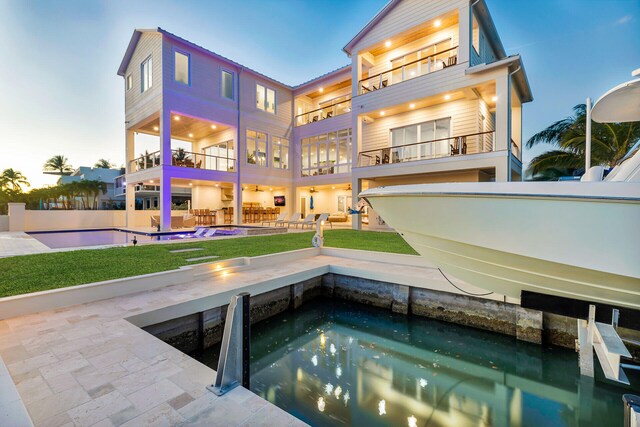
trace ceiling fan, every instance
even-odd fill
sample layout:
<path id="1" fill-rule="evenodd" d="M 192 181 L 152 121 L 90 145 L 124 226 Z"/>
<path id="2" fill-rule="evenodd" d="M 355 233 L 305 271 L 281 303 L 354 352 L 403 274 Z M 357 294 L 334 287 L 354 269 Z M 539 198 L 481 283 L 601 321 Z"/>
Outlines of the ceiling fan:
<path id="1" fill-rule="evenodd" d="M 260 186 L 256 185 L 254 191 L 255 192 L 264 192 L 264 190 L 259 189 L 259 187 Z"/>
<path id="2" fill-rule="evenodd" d="M 318 191 L 320 190 L 316 190 L 315 187 L 311 187 L 309 191 L 311 194 L 316 193 L 320 192 Z"/>

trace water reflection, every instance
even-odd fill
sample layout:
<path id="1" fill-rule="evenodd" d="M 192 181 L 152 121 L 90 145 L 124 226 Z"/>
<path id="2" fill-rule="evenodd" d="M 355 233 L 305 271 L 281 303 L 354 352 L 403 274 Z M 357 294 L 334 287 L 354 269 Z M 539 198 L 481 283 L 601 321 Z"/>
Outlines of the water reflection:
<path id="1" fill-rule="evenodd" d="M 384 311 L 333 300 L 317 300 L 292 313 L 286 313 L 255 325 L 252 330 L 251 388 L 254 392 L 313 426 L 537 426 L 622 426 L 622 393 L 634 391 L 597 380 L 595 384 L 578 376 L 577 356 L 573 351 L 525 344 L 508 337 L 417 317 L 408 318 Z M 198 358 L 215 367 L 211 352 Z M 630 373 L 632 385 L 640 382 L 637 373 Z"/>

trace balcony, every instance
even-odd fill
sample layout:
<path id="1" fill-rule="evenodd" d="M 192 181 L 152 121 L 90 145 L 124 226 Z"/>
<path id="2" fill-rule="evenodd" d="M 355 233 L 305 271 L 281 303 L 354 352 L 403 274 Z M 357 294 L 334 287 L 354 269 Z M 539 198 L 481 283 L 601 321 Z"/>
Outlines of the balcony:
<path id="1" fill-rule="evenodd" d="M 188 152 L 181 149 L 172 150 L 172 165 L 181 167 L 228 172 L 234 172 L 235 159 L 230 157 L 225 157 L 210 155 L 199 153 Z M 131 161 L 130 164 L 131 173 L 160 166 L 160 151 L 156 151 L 145 155 Z"/>
<path id="2" fill-rule="evenodd" d="M 495 144 L 495 131 L 484 132 L 447 138 L 438 139 L 379 149 L 359 152 L 358 167 L 367 167 L 425 160 L 455 156 L 461 156 L 469 154 L 475 154 L 493 151 Z"/>
<path id="3" fill-rule="evenodd" d="M 364 78 L 359 81 L 359 93 L 360 95 L 385 88 L 417 77 L 435 72 L 457 64 L 458 52 L 458 46 L 456 46 L 437 53 L 427 55 L 395 67 L 383 72 Z M 421 56 L 416 53 L 415 56 Z"/>
<path id="4" fill-rule="evenodd" d="M 346 96 L 346 99 L 336 100 L 329 105 L 297 115 L 295 121 L 296 127 L 320 121 L 351 112 L 351 98 Z"/>

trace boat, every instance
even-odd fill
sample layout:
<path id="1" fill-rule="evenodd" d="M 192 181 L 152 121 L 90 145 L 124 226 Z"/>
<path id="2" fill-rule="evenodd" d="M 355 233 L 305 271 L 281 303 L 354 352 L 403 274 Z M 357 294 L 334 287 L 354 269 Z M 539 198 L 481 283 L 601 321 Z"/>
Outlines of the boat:
<path id="1" fill-rule="evenodd" d="M 552 296 L 624 309 L 640 310 L 640 140 L 603 180 L 601 166 L 592 167 L 579 182 L 529 182 L 422 184 L 373 188 L 360 193 L 361 197 L 422 256 L 443 271 L 482 289 L 509 297 L 521 299 L 527 293 L 538 296 Z M 640 121 L 640 97 L 636 96 L 640 83 L 640 77 L 611 90 L 595 103 L 592 112 L 594 119 L 605 118 L 607 122 Z"/>

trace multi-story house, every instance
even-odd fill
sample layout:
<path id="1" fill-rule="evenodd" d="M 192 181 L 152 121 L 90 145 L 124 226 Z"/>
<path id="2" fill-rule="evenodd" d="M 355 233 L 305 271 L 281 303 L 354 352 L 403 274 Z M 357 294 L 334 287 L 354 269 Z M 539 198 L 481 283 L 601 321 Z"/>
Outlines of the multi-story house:
<path id="1" fill-rule="evenodd" d="M 169 228 L 171 187 L 191 187 L 193 208 L 233 208 L 236 223 L 240 223 L 243 203 L 250 202 L 272 207 L 274 196 L 285 196 L 287 212 L 309 213 L 313 197 L 314 212 L 346 211 L 363 189 L 384 185 L 438 182 L 521 180 L 521 145 L 522 104 L 533 100 L 520 55 L 507 56 L 484 0 L 391 0 L 343 49 L 352 63 L 297 86 L 286 85 L 159 28 L 135 31 L 118 72 L 125 80 L 127 186 L 146 185 L 152 181 L 160 186 L 160 203 L 162 228 Z M 148 157 L 135 159 L 136 133 L 156 135 L 159 149 Z M 127 191 L 127 210 L 133 209 L 133 192 Z M 361 228 L 361 216 L 353 215 L 353 228 Z"/>
<path id="2" fill-rule="evenodd" d="M 81 166 L 68 175 L 61 175 L 59 183 L 66 184 L 74 182 L 89 181 L 97 181 L 103 183 L 104 187 L 104 192 L 98 192 L 96 195 L 95 206 L 89 206 L 84 208 L 89 209 L 109 209 L 120 208 L 125 200 L 122 194 L 117 193 L 115 186 L 117 177 L 123 173 L 123 170 L 119 168 L 101 168 Z M 82 205 L 82 198 L 78 198 L 78 205 Z"/>

